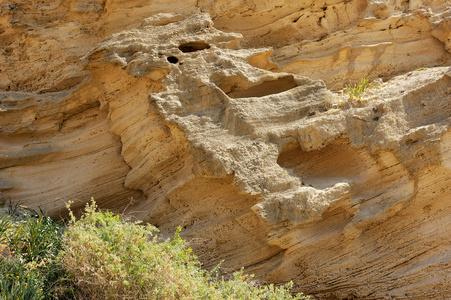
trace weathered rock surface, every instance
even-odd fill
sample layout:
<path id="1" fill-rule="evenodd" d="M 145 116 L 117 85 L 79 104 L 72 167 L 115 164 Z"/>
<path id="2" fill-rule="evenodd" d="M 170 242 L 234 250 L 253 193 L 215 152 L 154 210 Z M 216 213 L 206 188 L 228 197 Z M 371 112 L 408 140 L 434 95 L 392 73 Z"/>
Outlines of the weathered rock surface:
<path id="1" fill-rule="evenodd" d="M 184 235 L 207 268 L 223 260 L 226 271 L 244 267 L 263 281 L 281 283 L 293 280 L 296 289 L 323 299 L 382 298 L 411 299 L 446 299 L 451 297 L 451 200 L 451 83 L 450 55 L 451 10 L 448 1 L 270 1 L 56 1 L 0 2 L 0 204 L 9 199 L 32 206 L 42 205 L 53 215 L 65 215 L 65 203 L 70 200 L 79 208 L 94 196 L 101 207 L 127 213 L 158 226 L 163 233 L 171 234 L 181 224 Z M 336 89 L 363 76 L 377 79 L 362 101 L 352 101 Z"/>

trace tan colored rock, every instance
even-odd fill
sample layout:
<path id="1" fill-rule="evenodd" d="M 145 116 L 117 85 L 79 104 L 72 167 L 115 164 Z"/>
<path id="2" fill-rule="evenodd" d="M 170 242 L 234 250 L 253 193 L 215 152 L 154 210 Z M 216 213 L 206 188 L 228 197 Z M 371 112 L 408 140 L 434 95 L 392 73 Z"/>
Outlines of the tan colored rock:
<path id="1" fill-rule="evenodd" d="M 276 70 L 307 76 L 311 78 L 324 80 L 331 89 L 340 88 L 351 81 L 357 81 L 363 77 L 388 79 L 395 75 L 419 68 L 448 64 L 451 59 L 447 34 L 450 30 L 449 23 L 449 7 L 444 2 L 438 1 L 431 7 L 426 6 L 428 1 L 403 2 L 403 5 L 391 5 L 386 1 L 369 1 L 365 14 L 360 16 L 353 26 L 346 27 L 342 30 L 329 31 L 323 37 L 307 40 L 303 39 L 298 43 L 294 43 L 278 49 L 273 56 L 273 60 L 280 65 Z M 324 20 L 329 19 L 326 13 Z M 319 64 L 323 68 L 316 68 Z"/>
<path id="2" fill-rule="evenodd" d="M 217 27 L 222 30 L 242 33 L 244 38 L 242 45 L 249 47 L 271 46 L 275 49 L 272 59 L 279 67 L 267 69 L 293 73 L 311 78 L 324 80 L 329 88 L 338 89 L 350 81 L 356 81 L 365 76 L 373 78 L 381 77 L 387 80 L 393 76 L 419 68 L 448 64 L 450 60 L 449 42 L 450 1 L 426 0 L 410 1 L 363 0 L 343 1 L 315 1 L 311 0 L 295 1 L 278 0 L 274 1 L 212 1 L 199 1 L 199 6 L 205 11 L 210 13 Z"/>
<path id="3" fill-rule="evenodd" d="M 77 209 L 94 196 L 101 207 L 127 213 L 158 226 L 164 234 L 172 235 L 177 226 L 183 226 L 183 234 L 207 268 L 223 260 L 225 272 L 243 267 L 256 274 L 259 280 L 278 283 L 293 281 L 296 289 L 323 299 L 446 298 L 451 294 L 449 259 L 450 253 L 451 133 L 450 129 L 451 101 L 449 57 L 447 35 L 449 8 L 441 1 L 327 1 L 323 4 L 316 1 L 280 2 L 250 1 L 172 1 L 63 1 L 4 4 L 1 8 L 2 41 L 0 111 L 0 191 L 4 197 L 32 206 L 43 205 L 52 215 L 65 215 L 64 204 L 71 199 Z M 346 95 L 326 89 L 368 74 L 390 80 L 376 80 L 362 101 L 350 101 Z"/>

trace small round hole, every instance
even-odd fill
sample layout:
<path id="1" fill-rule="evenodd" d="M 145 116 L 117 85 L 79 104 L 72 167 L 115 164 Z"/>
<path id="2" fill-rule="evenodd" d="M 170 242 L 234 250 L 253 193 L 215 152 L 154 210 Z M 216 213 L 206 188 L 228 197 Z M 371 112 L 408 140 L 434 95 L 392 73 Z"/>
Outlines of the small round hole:
<path id="1" fill-rule="evenodd" d="M 179 61 L 177 57 L 171 56 L 169 57 L 167 57 L 167 59 L 170 63 L 175 64 Z"/>

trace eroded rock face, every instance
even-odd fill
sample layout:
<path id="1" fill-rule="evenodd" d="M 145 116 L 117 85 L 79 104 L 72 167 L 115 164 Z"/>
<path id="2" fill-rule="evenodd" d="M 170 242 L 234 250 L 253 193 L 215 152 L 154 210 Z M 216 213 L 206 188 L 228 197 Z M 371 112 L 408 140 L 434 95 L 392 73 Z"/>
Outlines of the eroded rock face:
<path id="1" fill-rule="evenodd" d="M 223 260 L 225 271 L 244 267 L 263 281 L 281 283 L 293 280 L 295 289 L 324 299 L 447 298 L 451 293 L 449 263 L 450 259 L 451 129 L 451 78 L 449 44 L 450 8 L 442 1 L 290 1 L 186 1 L 158 3 L 146 1 L 59 1 L 7 3 L 1 6 L 2 59 L 0 63 L 0 198 L 33 206 L 42 205 L 53 215 L 65 215 L 65 202 L 72 200 L 76 209 L 94 196 L 101 207 L 127 213 L 158 226 L 163 233 L 171 235 L 177 226 L 183 226 L 183 234 L 207 268 Z M 365 95 L 365 101 L 350 101 L 346 95 L 328 90 L 360 76 L 381 77 Z"/>

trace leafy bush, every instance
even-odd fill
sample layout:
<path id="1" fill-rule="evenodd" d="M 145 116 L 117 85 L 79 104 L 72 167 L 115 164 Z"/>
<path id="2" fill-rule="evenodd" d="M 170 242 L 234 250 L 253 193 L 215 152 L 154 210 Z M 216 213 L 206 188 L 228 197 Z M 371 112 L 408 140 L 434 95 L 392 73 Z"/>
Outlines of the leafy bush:
<path id="1" fill-rule="evenodd" d="M 71 224 L 64 240 L 64 249 L 61 253 L 61 263 L 71 276 L 78 288 L 79 296 L 84 298 L 117 299 L 280 299 L 309 299 L 303 295 L 291 296 L 287 286 L 281 287 L 268 286 L 260 287 L 254 285 L 242 271 L 234 273 L 232 279 L 228 280 L 215 276 L 213 272 L 202 270 L 199 263 L 179 235 L 180 229 L 176 232 L 173 240 L 160 241 L 155 234 L 158 230 L 150 225 L 145 226 L 134 223 L 124 221 L 120 217 L 109 212 L 97 212 L 94 200 L 91 205 L 86 205 L 85 214 L 77 221 L 71 211 Z"/>

